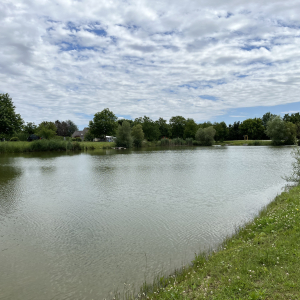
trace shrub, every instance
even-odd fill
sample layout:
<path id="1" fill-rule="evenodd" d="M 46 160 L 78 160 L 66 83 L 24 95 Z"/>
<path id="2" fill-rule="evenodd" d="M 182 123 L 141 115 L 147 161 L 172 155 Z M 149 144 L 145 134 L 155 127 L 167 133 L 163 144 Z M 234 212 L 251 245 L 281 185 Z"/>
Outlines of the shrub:
<path id="1" fill-rule="evenodd" d="M 211 127 L 203 128 L 199 128 L 196 133 L 195 138 L 199 143 L 199 145 L 208 146 L 209 146 L 213 145 L 214 141 L 214 138 L 216 131 L 213 127 L 214 126 L 209 126 Z"/>
<path id="2" fill-rule="evenodd" d="M 193 139 L 191 138 L 186 138 L 186 143 L 188 146 L 192 146 L 193 144 Z"/>
<path id="3" fill-rule="evenodd" d="M 19 141 L 19 138 L 17 137 L 13 137 L 9 140 L 12 141 Z"/>
<path id="4" fill-rule="evenodd" d="M 161 146 L 169 146 L 170 144 L 170 139 L 166 138 L 162 138 L 161 140 L 161 144 L 160 142 Z"/>
<path id="5" fill-rule="evenodd" d="M 178 146 L 186 144 L 185 143 L 185 141 L 183 139 L 179 138 L 175 138 L 172 140 L 173 144 L 174 145 Z"/>

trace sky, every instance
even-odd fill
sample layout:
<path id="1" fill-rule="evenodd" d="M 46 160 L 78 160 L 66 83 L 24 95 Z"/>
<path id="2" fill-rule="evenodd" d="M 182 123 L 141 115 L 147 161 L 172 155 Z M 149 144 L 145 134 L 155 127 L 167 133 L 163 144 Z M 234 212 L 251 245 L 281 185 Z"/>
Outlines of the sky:
<path id="1" fill-rule="evenodd" d="M 207 121 L 217 122 L 224 121 L 228 124 L 254 117 L 260 117 L 267 112 L 281 115 L 298 112 L 300 107 L 300 0 L 266 0 L 262 1 L 240 0 L 225 1 L 221 0 L 159 0 L 101 0 L 33 0 L 15 1 L 0 0 L 0 93 L 8 93 L 25 122 L 39 122 L 72 119 L 82 130 L 96 113 L 108 108 L 119 117 L 132 119 L 146 115 L 154 120 L 162 117 L 167 120 L 176 115 L 194 119 L 197 123 Z"/>

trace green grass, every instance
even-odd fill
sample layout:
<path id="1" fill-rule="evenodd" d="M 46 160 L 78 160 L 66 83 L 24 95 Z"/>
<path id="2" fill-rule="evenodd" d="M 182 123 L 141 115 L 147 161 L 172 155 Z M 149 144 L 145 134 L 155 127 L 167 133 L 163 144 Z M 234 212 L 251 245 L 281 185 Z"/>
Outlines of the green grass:
<path id="1" fill-rule="evenodd" d="M 51 140 L 39 140 L 31 142 L 24 141 L 10 142 L 11 141 L 4 142 L 0 142 L 0 153 L 16 153 L 29 152 L 50 151 L 76 151 L 74 150 L 80 151 L 98 149 L 104 149 L 113 147 L 115 143 L 107 142 L 73 142 L 56 139 Z"/>
<path id="2" fill-rule="evenodd" d="M 127 295 L 126 298 L 151 299 L 213 299 L 217 300 L 236 299 L 300 299 L 300 250 L 299 246 L 300 236 L 300 186 L 292 188 L 289 192 L 284 192 L 265 208 L 253 221 L 237 231 L 235 235 L 226 239 L 217 252 L 204 253 L 197 256 L 191 265 L 176 271 L 173 275 L 159 278 L 150 285 L 144 285 L 139 294 L 134 297 Z"/>
<path id="3" fill-rule="evenodd" d="M 271 140 L 236 140 L 230 140 L 232 141 L 216 142 L 216 145 L 223 145 L 238 146 L 242 146 L 246 144 L 250 146 L 268 146 L 272 145 Z"/>

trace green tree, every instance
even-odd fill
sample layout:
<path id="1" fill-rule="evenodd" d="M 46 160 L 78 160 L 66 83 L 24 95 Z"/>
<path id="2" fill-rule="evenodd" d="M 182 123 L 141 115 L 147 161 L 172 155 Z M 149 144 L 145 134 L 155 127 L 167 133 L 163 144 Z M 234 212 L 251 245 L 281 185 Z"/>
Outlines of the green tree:
<path id="1" fill-rule="evenodd" d="M 184 117 L 180 116 L 173 116 L 169 121 L 169 122 L 171 129 L 172 137 L 175 138 L 183 138 L 184 134 L 185 124 L 186 126 L 186 120 Z"/>
<path id="2" fill-rule="evenodd" d="M 141 124 L 136 124 L 138 125 L 133 126 L 131 132 L 131 134 L 133 138 L 133 142 L 136 147 L 141 147 L 144 137 L 144 133 Z"/>
<path id="3" fill-rule="evenodd" d="M 222 142 L 227 139 L 228 133 L 228 129 L 226 124 L 224 121 L 219 123 L 215 122 L 213 126 L 216 131 L 215 140 L 218 141 L 222 141 Z"/>
<path id="4" fill-rule="evenodd" d="M 201 145 L 205 146 L 209 146 L 213 145 L 214 141 L 214 138 L 216 131 L 213 127 L 214 126 L 209 126 L 211 127 L 203 128 L 199 128 L 196 133 L 195 138 Z"/>
<path id="5" fill-rule="evenodd" d="M 11 99 L 7 93 L 5 94 L 0 94 L 0 138 L 2 138 L 6 136 L 6 135 L 10 135 L 14 133 L 14 132 L 18 132 L 21 131 L 24 122 L 21 117 L 20 114 L 16 114 L 15 111 L 15 106 L 13 105 L 12 98 Z"/>
<path id="6" fill-rule="evenodd" d="M 184 136 L 185 140 L 187 138 L 194 138 L 198 128 L 198 126 L 193 119 L 189 118 L 186 121 L 185 127 L 184 130 Z"/>
<path id="7" fill-rule="evenodd" d="M 156 122 L 157 125 L 158 123 L 158 128 L 160 132 L 160 137 L 159 137 L 160 139 L 165 137 L 166 138 L 170 138 L 171 136 L 171 131 L 170 126 L 171 125 L 167 124 L 167 120 L 163 119 L 164 118 L 159 118 Z"/>
<path id="8" fill-rule="evenodd" d="M 68 132 L 68 136 L 70 136 L 71 137 L 74 132 L 79 130 L 77 125 L 73 122 L 74 121 L 69 120 L 64 121 L 67 123 Z"/>
<path id="9" fill-rule="evenodd" d="M 264 131 L 265 131 L 264 127 L 260 118 L 255 118 L 251 119 L 252 118 L 245 120 L 240 126 L 240 130 L 243 135 L 248 135 L 248 138 L 254 140 L 258 140 L 263 138 L 264 136 Z"/>
<path id="10" fill-rule="evenodd" d="M 131 135 L 131 130 L 129 122 L 125 121 L 122 123 L 122 127 L 120 124 L 117 130 L 116 139 L 116 145 L 119 147 L 124 147 L 128 148 L 132 147 L 133 139 Z"/>
<path id="11" fill-rule="evenodd" d="M 277 116 L 273 114 L 272 114 L 269 112 L 268 112 L 264 114 L 262 118 L 262 123 L 266 130 L 267 127 L 267 123 L 273 118 Z"/>
<path id="12" fill-rule="evenodd" d="M 23 131 L 23 132 L 29 135 L 34 134 L 35 130 L 36 132 L 37 126 L 32 122 L 27 122 L 25 126 L 24 124 Z"/>
<path id="13" fill-rule="evenodd" d="M 297 127 L 296 125 L 291 122 L 286 122 L 285 125 L 286 129 L 285 144 L 290 145 L 292 145 L 296 143 Z"/>
<path id="14" fill-rule="evenodd" d="M 45 139 L 49 139 L 53 138 L 56 134 L 57 127 L 56 129 L 55 123 L 46 121 L 42 121 L 36 129 L 35 133 L 39 136 Z"/>
<path id="15" fill-rule="evenodd" d="M 145 139 L 149 140 L 150 141 L 158 140 L 161 134 L 159 130 L 159 125 L 147 116 L 142 117 L 134 119 L 134 125 L 141 124 L 144 134 Z"/>
<path id="16" fill-rule="evenodd" d="M 214 125 L 209 121 L 207 122 L 206 122 L 198 124 L 198 128 L 204 128 L 202 129 L 207 128 Z"/>
<path id="17" fill-rule="evenodd" d="M 117 118 L 113 112 L 112 112 L 107 108 L 103 110 L 102 111 L 95 114 L 93 120 L 89 122 L 89 128 L 91 132 L 91 134 L 95 136 L 96 137 L 104 137 L 108 135 L 114 135 L 116 129 L 118 125 L 117 124 Z"/>
<path id="18" fill-rule="evenodd" d="M 84 141 L 93 141 L 94 137 L 95 136 L 91 134 L 90 130 L 88 130 L 84 135 Z"/>
<path id="19" fill-rule="evenodd" d="M 298 111 L 297 113 L 291 114 L 292 115 L 286 114 L 284 115 L 283 120 L 287 122 L 291 122 L 296 125 L 297 137 L 300 138 L 300 115 Z"/>
<path id="20" fill-rule="evenodd" d="M 228 140 L 242 140 L 243 138 L 243 136 L 240 131 L 240 121 L 237 121 L 236 123 L 235 121 L 233 125 L 230 124 L 228 127 Z"/>

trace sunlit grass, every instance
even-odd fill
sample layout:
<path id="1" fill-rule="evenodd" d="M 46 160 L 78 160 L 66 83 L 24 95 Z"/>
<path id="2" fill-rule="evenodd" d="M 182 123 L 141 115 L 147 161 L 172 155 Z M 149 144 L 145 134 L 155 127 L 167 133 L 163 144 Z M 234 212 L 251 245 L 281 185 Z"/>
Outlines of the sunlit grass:
<path id="1" fill-rule="evenodd" d="M 11 142 L 9 141 L 4 142 L 0 142 L 0 153 L 17 153 L 28 152 L 49 151 L 72 151 L 76 150 L 78 151 L 82 150 L 105 149 L 113 147 L 116 144 L 112 142 L 73 142 L 61 140 L 53 139 L 55 140 L 39 140 L 30 142 L 24 141 Z"/>
<path id="2" fill-rule="evenodd" d="M 284 192 L 262 211 L 253 221 L 237 231 L 233 237 L 227 238 L 216 252 L 204 253 L 197 256 L 190 266 L 178 270 L 170 276 L 157 278 L 152 285 L 144 285 L 139 294 L 134 294 L 125 298 L 132 299 L 218 299 L 222 300 L 227 299 L 300 299 L 300 251 L 299 247 L 300 233 L 300 187 L 298 186 L 288 192 Z"/>

